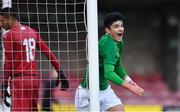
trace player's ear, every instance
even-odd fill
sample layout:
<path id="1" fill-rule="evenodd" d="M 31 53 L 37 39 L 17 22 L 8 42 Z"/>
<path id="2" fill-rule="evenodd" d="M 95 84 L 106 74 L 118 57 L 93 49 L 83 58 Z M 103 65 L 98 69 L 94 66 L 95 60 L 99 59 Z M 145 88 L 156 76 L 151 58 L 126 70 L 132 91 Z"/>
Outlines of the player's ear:
<path id="1" fill-rule="evenodd" d="M 105 28 L 105 32 L 109 34 L 110 33 L 110 29 L 106 27 Z"/>

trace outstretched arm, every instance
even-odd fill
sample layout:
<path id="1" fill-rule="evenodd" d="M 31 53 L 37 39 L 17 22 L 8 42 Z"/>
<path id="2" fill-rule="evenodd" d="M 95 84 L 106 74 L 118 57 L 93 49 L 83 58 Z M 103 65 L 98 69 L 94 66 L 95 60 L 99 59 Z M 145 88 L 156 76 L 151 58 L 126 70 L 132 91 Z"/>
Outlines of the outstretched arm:
<path id="1" fill-rule="evenodd" d="M 117 85 L 122 85 L 122 84 L 124 81 L 122 78 L 117 75 L 114 71 L 114 66 L 110 64 L 105 64 L 104 67 L 104 77 L 108 80 Z"/>
<path id="2" fill-rule="evenodd" d="M 121 62 L 120 58 L 121 59 L 120 57 L 115 68 L 115 71 L 119 77 L 121 77 L 124 81 L 121 86 L 124 88 L 128 89 L 132 92 L 140 96 L 142 96 L 144 93 L 144 89 L 137 85 L 129 76 L 124 68 L 121 63 Z"/>
<path id="3" fill-rule="evenodd" d="M 144 92 L 144 89 L 139 86 L 135 83 L 133 82 L 125 82 L 121 85 L 124 89 L 125 88 L 129 90 L 135 94 L 140 95 L 138 96 L 143 96 Z"/>
<path id="4" fill-rule="evenodd" d="M 128 75 L 126 75 L 125 79 L 123 79 L 114 72 L 114 66 L 109 64 L 105 64 L 104 66 L 104 70 L 105 78 L 109 80 L 115 84 L 127 89 L 136 94 L 140 96 L 142 96 L 144 92 L 144 89 L 143 89 L 136 84 L 136 83 L 132 81 Z"/>
<path id="5" fill-rule="evenodd" d="M 142 96 L 144 92 L 144 89 L 143 89 L 134 82 L 129 76 L 126 72 L 124 68 L 125 67 L 119 67 L 119 69 L 116 69 L 116 73 L 118 73 L 118 76 L 122 78 L 123 80 L 124 78 L 124 81 L 121 86 L 127 89 L 128 89 L 132 92 L 140 96 Z"/>

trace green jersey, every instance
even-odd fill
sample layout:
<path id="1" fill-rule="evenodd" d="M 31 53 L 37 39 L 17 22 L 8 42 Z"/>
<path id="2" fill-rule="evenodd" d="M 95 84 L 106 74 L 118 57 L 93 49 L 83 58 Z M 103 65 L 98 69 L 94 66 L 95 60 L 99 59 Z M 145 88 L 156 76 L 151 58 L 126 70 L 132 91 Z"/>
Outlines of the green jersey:
<path id="1" fill-rule="evenodd" d="M 114 41 L 112 37 L 107 34 L 104 34 L 99 41 L 99 76 L 100 86 L 100 90 L 105 90 L 108 86 L 110 81 L 115 84 L 117 85 L 121 85 L 124 81 L 123 79 L 127 74 L 124 68 L 121 63 L 121 55 L 122 49 L 124 46 L 124 41 L 116 42 Z M 88 69 L 86 69 L 84 74 L 84 78 L 81 83 L 81 86 L 84 88 L 88 86 Z"/>

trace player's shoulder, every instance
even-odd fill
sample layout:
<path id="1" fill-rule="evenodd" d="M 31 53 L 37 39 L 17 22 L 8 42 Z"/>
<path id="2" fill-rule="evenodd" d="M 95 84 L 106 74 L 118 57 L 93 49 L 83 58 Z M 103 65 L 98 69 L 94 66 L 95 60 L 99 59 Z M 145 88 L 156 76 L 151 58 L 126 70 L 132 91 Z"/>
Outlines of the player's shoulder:
<path id="1" fill-rule="evenodd" d="M 23 25 L 19 28 L 22 30 L 24 30 L 36 32 L 34 29 L 26 25 Z"/>
<path id="2" fill-rule="evenodd" d="M 99 42 L 99 49 L 100 53 L 104 53 L 103 54 L 108 52 L 108 53 L 115 50 L 113 49 L 116 49 L 116 44 L 114 40 L 112 40 L 112 38 L 108 35 L 106 34 L 102 36 Z"/>
<path id="3" fill-rule="evenodd" d="M 19 29 L 20 29 L 20 32 L 22 32 L 28 35 L 32 34 L 31 35 L 36 35 L 37 33 L 38 32 L 34 29 L 26 25 L 22 25 Z M 35 37 L 36 37 L 37 36 L 35 36 Z"/>
<path id="4" fill-rule="evenodd" d="M 112 39 L 108 34 L 104 34 L 100 39 L 99 41 L 99 45 L 104 47 L 107 46 L 113 46 L 114 45 L 114 41 Z"/>
<path id="5" fill-rule="evenodd" d="M 22 25 L 22 24 L 19 26 L 14 27 L 10 30 L 13 32 L 26 31 L 30 31 L 33 32 L 31 31 L 35 32 L 36 31 L 32 28 L 26 25 Z"/>

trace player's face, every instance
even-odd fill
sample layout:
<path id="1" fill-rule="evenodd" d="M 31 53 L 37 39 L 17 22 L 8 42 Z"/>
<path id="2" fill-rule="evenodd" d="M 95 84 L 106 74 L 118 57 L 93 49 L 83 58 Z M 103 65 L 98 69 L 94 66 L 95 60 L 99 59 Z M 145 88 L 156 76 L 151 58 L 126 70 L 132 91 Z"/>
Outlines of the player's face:
<path id="1" fill-rule="evenodd" d="M 118 19 L 118 21 L 111 23 L 113 24 L 109 27 L 111 28 L 106 28 L 106 32 L 117 42 L 121 41 L 123 37 L 124 30 L 123 21 L 119 21 Z"/>
<path id="2" fill-rule="evenodd" d="M 9 19 L 4 16 L 0 16 L 0 26 L 4 28 L 6 30 L 10 29 L 10 19 Z"/>

